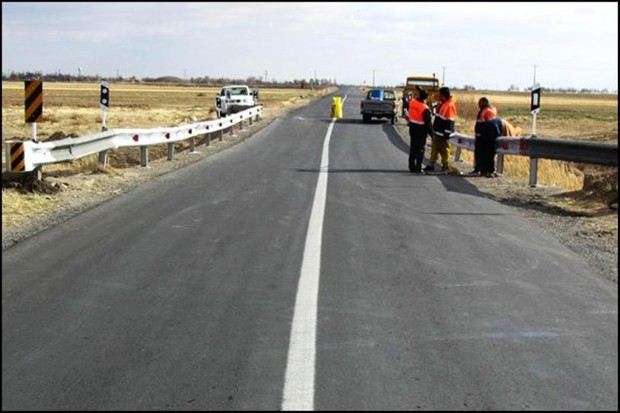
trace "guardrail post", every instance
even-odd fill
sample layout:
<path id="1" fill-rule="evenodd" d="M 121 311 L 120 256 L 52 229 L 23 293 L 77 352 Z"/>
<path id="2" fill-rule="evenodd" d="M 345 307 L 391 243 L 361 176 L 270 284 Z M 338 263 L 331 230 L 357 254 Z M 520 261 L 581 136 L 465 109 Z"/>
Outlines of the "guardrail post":
<path id="1" fill-rule="evenodd" d="M 459 162 L 460 160 L 461 152 L 462 148 L 461 147 L 457 147 L 454 156 L 454 162 Z"/>
<path id="2" fill-rule="evenodd" d="M 252 116 L 250 116 L 249 119 L 249 125 L 251 126 L 253 121 L 252 120 Z"/>
<path id="3" fill-rule="evenodd" d="M 108 161 L 108 157 L 107 150 L 105 150 L 100 152 L 99 153 L 99 157 L 98 161 L 99 165 L 103 166 L 104 167 L 107 165 Z"/>
<path id="4" fill-rule="evenodd" d="M 234 134 L 234 130 L 233 126 L 235 126 L 231 124 L 230 129 L 230 136 L 232 137 L 236 136 Z"/>
<path id="5" fill-rule="evenodd" d="M 503 174 L 504 156 L 503 154 L 497 154 L 497 167 L 496 169 L 498 174 Z"/>
<path id="6" fill-rule="evenodd" d="M 537 171 L 538 159 L 536 158 L 530 158 L 530 168 L 529 183 L 530 187 L 536 187 L 537 185 Z"/>
<path id="7" fill-rule="evenodd" d="M 174 143 L 167 143 L 168 148 L 167 155 L 167 159 L 169 160 L 173 160 L 174 156 Z"/>
<path id="8" fill-rule="evenodd" d="M 207 133 L 206 135 L 205 133 L 205 138 L 204 142 L 205 146 L 210 146 L 211 138 L 211 133 Z"/>
<path id="9" fill-rule="evenodd" d="M 223 139 L 223 129 L 220 129 L 219 134 L 219 141 L 222 141 Z"/>
<path id="10" fill-rule="evenodd" d="M 11 142 L 7 141 L 5 143 L 5 155 L 6 161 L 5 165 L 6 171 L 12 171 L 11 162 L 11 154 L 10 152 Z"/>
<path id="11" fill-rule="evenodd" d="M 243 121 L 241 118 L 240 122 L 239 131 L 243 131 L 244 129 L 243 125 Z"/>
<path id="12" fill-rule="evenodd" d="M 148 146 L 140 146 L 140 150 L 141 166 L 144 167 L 148 167 Z"/>
<path id="13" fill-rule="evenodd" d="M 530 187 L 536 187 L 537 185 L 537 174 L 538 158 L 530 157 L 530 168 L 529 183 Z M 533 135 L 529 138 L 534 139 L 535 135 Z"/>
<path id="14" fill-rule="evenodd" d="M 37 166 L 32 172 L 33 175 L 37 182 L 42 180 L 42 166 Z"/>
<path id="15" fill-rule="evenodd" d="M 190 140 L 190 153 L 196 152 L 195 151 L 195 137 L 191 137 Z"/>

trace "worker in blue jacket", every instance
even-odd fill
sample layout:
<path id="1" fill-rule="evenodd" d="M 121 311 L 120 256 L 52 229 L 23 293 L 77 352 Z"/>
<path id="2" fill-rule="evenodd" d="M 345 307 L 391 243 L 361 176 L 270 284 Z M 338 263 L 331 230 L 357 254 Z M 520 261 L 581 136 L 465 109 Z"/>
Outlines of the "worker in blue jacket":
<path id="1" fill-rule="evenodd" d="M 503 126 L 501 118 L 495 118 L 485 121 L 478 121 L 475 126 L 476 146 L 479 150 L 479 165 L 475 166 L 479 169 L 481 176 L 492 177 L 498 176 L 495 170 L 496 139 L 502 135 Z"/>

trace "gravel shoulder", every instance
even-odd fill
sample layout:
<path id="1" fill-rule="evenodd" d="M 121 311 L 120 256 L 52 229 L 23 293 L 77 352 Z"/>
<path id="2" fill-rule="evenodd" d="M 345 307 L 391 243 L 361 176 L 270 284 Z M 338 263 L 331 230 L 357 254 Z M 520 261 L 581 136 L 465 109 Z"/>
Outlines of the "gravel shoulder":
<path id="1" fill-rule="evenodd" d="M 524 218 L 533 222 L 543 232 L 550 235 L 584 259 L 599 276 L 617 284 L 618 274 L 618 224 L 617 205 L 614 209 L 594 198 L 590 199 L 552 187 L 538 186 L 532 189 L 527 182 L 504 176 L 492 178 L 462 176 L 465 180 L 492 199 L 515 208 Z M 49 191 L 37 195 L 54 204 L 45 214 L 25 215 L 17 225 L 5 226 L 3 211 L 2 245 L 3 250 L 67 219 L 130 190 L 146 181 L 190 164 L 245 140 L 294 107 L 284 111 L 274 111 L 244 131 L 237 131 L 234 135 L 226 134 L 221 141 L 212 141 L 209 147 L 197 141 L 196 152 L 178 151 L 171 162 L 164 157 L 150 161 L 147 168 L 136 166 L 120 170 L 100 169 L 93 172 L 73 174 L 63 173 L 44 173 L 44 181 Z M 408 137 L 402 124 L 396 127 L 404 141 L 408 144 Z M 471 165 L 459 162 L 453 164 L 462 171 L 471 170 Z M 10 187 L 3 173 L 3 188 Z"/>

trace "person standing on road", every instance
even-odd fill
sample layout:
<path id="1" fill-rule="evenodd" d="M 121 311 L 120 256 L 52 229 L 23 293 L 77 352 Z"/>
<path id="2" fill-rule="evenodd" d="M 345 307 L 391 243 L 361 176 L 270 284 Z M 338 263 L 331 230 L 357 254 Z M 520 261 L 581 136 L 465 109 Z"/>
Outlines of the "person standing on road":
<path id="1" fill-rule="evenodd" d="M 433 124 L 433 134 L 431 147 L 430 162 L 424 169 L 424 171 L 432 172 L 435 168 L 435 164 L 440 156 L 442 161 L 442 171 L 448 171 L 449 167 L 449 140 L 451 136 L 455 131 L 455 122 L 457 115 L 456 104 L 455 106 L 456 99 L 452 96 L 448 87 L 441 87 L 439 90 L 439 103 Z"/>
<path id="2" fill-rule="evenodd" d="M 476 167 L 482 176 L 491 177 L 499 176 L 495 171 L 496 139 L 502 135 L 503 125 L 502 120 L 496 117 L 489 120 L 476 122 L 475 129 L 476 142 L 475 147 L 479 152 L 479 156 Z"/>
<path id="3" fill-rule="evenodd" d="M 409 165 L 409 171 L 415 173 L 422 173 L 422 164 L 427 135 L 432 136 L 433 131 L 432 126 L 431 113 L 425 101 L 428 97 L 428 93 L 424 89 L 419 89 L 417 97 L 410 100 L 407 111 L 407 118 L 409 130 L 410 142 Z"/>
<path id="4" fill-rule="evenodd" d="M 478 102 L 479 111 L 477 115 L 476 122 L 476 128 L 479 123 L 491 120 L 497 118 L 497 109 L 490 104 L 489 100 L 485 97 L 481 97 Z M 474 158 L 474 170 L 469 174 L 480 174 L 481 156 L 481 152 L 482 146 L 479 142 L 479 135 L 477 132 L 475 135 Z"/>

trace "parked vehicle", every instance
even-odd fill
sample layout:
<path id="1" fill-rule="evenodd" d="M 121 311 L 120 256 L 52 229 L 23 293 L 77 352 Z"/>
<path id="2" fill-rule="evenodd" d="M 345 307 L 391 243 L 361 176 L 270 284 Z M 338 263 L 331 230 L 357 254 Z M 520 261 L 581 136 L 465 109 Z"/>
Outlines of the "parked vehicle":
<path id="1" fill-rule="evenodd" d="M 391 123 L 394 124 L 397 122 L 400 111 L 400 103 L 397 97 L 396 91 L 391 89 L 373 89 L 367 92 L 365 100 L 360 101 L 360 114 L 362 114 L 363 122 L 367 123 L 374 117 L 379 119 L 384 118 L 390 119 Z"/>
<path id="2" fill-rule="evenodd" d="M 411 99 L 417 97 L 418 89 L 424 89 L 428 94 L 427 102 L 430 108 L 434 111 L 435 103 L 435 96 L 439 89 L 440 85 L 439 79 L 434 76 L 411 76 L 407 77 L 402 96 L 402 117 L 406 116 L 406 110 Z"/>
<path id="3" fill-rule="evenodd" d="M 258 90 L 252 90 L 246 85 L 227 85 L 222 88 L 218 96 L 216 96 L 216 109 L 218 118 L 250 108 L 258 104 Z"/>

